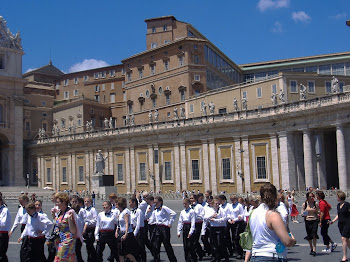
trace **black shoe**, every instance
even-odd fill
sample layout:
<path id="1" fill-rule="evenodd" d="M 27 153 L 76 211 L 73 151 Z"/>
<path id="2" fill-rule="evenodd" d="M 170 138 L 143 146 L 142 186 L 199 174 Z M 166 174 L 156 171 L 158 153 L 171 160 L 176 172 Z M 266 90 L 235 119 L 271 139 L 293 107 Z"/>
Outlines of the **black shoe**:
<path id="1" fill-rule="evenodd" d="M 311 251 L 310 254 L 310 255 L 315 256 L 316 256 L 316 252 L 315 251 Z"/>

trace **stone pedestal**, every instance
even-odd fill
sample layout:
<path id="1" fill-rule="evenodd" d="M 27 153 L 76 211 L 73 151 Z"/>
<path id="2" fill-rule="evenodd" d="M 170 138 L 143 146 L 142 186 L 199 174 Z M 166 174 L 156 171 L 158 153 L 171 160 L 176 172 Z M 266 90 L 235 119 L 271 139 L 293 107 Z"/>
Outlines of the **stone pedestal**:
<path id="1" fill-rule="evenodd" d="M 102 174 L 95 174 L 91 176 L 91 193 L 92 191 L 96 194 L 103 195 L 108 195 L 111 193 L 116 193 L 117 189 L 116 188 L 113 184 L 114 178 L 114 176 Z M 109 178 L 111 179 L 106 179 Z"/>

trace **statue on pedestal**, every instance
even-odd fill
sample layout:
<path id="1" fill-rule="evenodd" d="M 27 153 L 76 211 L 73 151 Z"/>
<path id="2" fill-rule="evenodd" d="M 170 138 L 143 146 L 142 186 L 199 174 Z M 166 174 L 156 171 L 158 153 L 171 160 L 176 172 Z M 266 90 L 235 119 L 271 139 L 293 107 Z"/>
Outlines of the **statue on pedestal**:
<path id="1" fill-rule="evenodd" d="M 175 121 L 176 120 L 178 120 L 179 119 L 178 114 L 178 110 L 176 106 L 175 106 L 173 110 L 174 114 Z"/>
<path id="2" fill-rule="evenodd" d="M 238 104 L 238 102 L 236 98 L 236 97 L 234 97 L 233 102 L 233 106 L 236 112 L 237 111 L 239 110 Z"/>
<path id="3" fill-rule="evenodd" d="M 114 118 L 110 117 L 108 125 L 111 130 L 113 127 L 113 119 Z"/>
<path id="4" fill-rule="evenodd" d="M 207 108 L 205 102 L 202 102 L 202 107 L 201 108 L 202 114 L 203 116 L 207 116 Z"/>
<path id="5" fill-rule="evenodd" d="M 108 129 L 109 127 L 109 121 L 106 117 L 104 120 L 104 125 L 105 129 Z"/>
<path id="6" fill-rule="evenodd" d="M 209 105 L 209 111 L 211 115 L 213 115 L 215 111 L 215 104 L 212 102 L 210 102 Z"/>
<path id="7" fill-rule="evenodd" d="M 184 120 L 185 116 L 185 109 L 182 105 L 180 108 L 180 112 L 181 118 L 183 118 Z"/>
<path id="8" fill-rule="evenodd" d="M 300 100 L 305 100 L 306 98 L 306 90 L 307 90 L 305 86 L 306 85 L 300 84 Z"/>
<path id="9" fill-rule="evenodd" d="M 332 92 L 334 93 L 338 93 L 340 91 L 339 84 L 339 83 L 338 79 L 334 76 L 332 78 Z"/>
<path id="10" fill-rule="evenodd" d="M 153 122 L 152 111 L 150 110 L 148 114 L 149 119 L 149 123 L 152 123 Z"/>
<path id="11" fill-rule="evenodd" d="M 135 120 L 134 115 L 133 113 L 130 117 L 130 121 L 132 126 L 136 125 L 135 124 Z"/>
<path id="12" fill-rule="evenodd" d="M 107 158 L 108 157 L 104 157 L 101 150 L 98 150 L 98 152 L 95 157 L 95 172 L 94 174 L 100 175 L 104 175 L 105 161 Z"/>
<path id="13" fill-rule="evenodd" d="M 242 108 L 245 110 L 247 110 L 247 99 L 246 98 L 242 98 Z"/>
<path id="14" fill-rule="evenodd" d="M 159 114 L 157 109 L 155 109 L 154 116 L 154 121 L 157 122 L 158 122 L 158 116 Z"/>
<path id="15" fill-rule="evenodd" d="M 272 93 L 271 100 L 273 106 L 276 106 L 277 104 L 277 95 L 274 93 Z"/>
<path id="16" fill-rule="evenodd" d="M 279 98 L 282 103 L 284 103 L 285 102 L 284 93 L 282 88 L 280 89 Z"/>

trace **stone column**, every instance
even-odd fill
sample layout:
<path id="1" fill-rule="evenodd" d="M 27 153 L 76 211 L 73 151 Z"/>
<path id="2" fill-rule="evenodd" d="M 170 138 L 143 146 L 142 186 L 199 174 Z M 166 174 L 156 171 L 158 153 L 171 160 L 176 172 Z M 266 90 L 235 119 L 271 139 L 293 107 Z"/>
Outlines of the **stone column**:
<path id="1" fill-rule="evenodd" d="M 180 146 L 181 170 L 181 174 L 182 190 L 187 190 L 187 174 L 186 157 L 186 151 L 185 142 L 180 142 Z"/>
<path id="2" fill-rule="evenodd" d="M 127 193 L 130 194 L 131 192 L 130 170 L 130 157 L 129 148 L 126 148 L 125 151 L 125 178 Z"/>
<path id="3" fill-rule="evenodd" d="M 136 176 L 135 171 L 136 173 L 135 164 L 135 151 L 133 146 L 131 147 L 130 148 L 130 164 L 131 180 L 131 192 L 133 193 L 136 188 Z"/>
<path id="4" fill-rule="evenodd" d="M 68 190 L 72 189 L 73 180 L 72 177 L 73 179 L 72 170 L 72 157 L 71 153 L 70 153 L 67 158 L 67 168 L 66 173 L 68 186 Z"/>
<path id="5" fill-rule="evenodd" d="M 43 184 L 44 186 L 43 179 L 43 171 L 41 167 L 41 156 L 37 156 L 37 166 L 38 182 L 38 187 L 40 188 L 44 187 Z"/>
<path id="6" fill-rule="evenodd" d="M 13 150 L 14 150 L 13 158 L 10 158 L 8 162 L 13 161 L 14 168 L 13 173 L 10 173 L 12 178 L 14 178 L 14 182 L 11 186 L 22 186 L 26 185 L 26 181 L 23 177 L 23 103 L 19 97 L 19 99 L 15 98 L 14 99 L 14 124 L 13 128 L 14 136 L 14 146 Z M 10 151 L 12 152 L 12 147 Z"/>
<path id="7" fill-rule="evenodd" d="M 203 180 L 205 191 L 210 190 L 210 185 L 209 162 L 208 145 L 207 140 L 202 140 L 203 159 L 203 171 L 204 177 L 203 175 Z"/>
<path id="8" fill-rule="evenodd" d="M 347 175 L 347 169 L 346 154 L 345 141 L 344 134 L 344 130 L 342 125 L 338 124 L 336 127 L 336 131 L 337 149 L 338 169 L 339 179 L 339 189 L 346 192 L 348 190 Z"/>
<path id="9" fill-rule="evenodd" d="M 160 154 L 158 146 L 158 144 L 154 145 L 154 150 L 158 150 L 158 162 L 154 164 L 154 170 L 156 186 L 156 191 L 154 192 L 159 192 L 160 188 L 160 181 L 159 166 L 160 158 Z"/>
<path id="10" fill-rule="evenodd" d="M 280 145 L 280 154 L 281 176 L 281 188 L 283 189 L 290 190 L 297 187 L 297 179 L 295 169 L 294 148 L 293 143 L 292 134 L 291 134 L 284 131 L 278 133 Z"/>
<path id="11" fill-rule="evenodd" d="M 55 184 L 55 190 L 60 190 L 60 181 L 61 183 L 60 176 L 60 171 L 59 158 L 59 154 L 56 154 L 55 156 L 55 160 L 53 164 L 54 166 L 55 164 L 55 175 L 52 179 L 52 181 L 56 181 L 54 182 Z"/>
<path id="12" fill-rule="evenodd" d="M 179 146 L 177 142 L 173 144 L 174 148 L 174 157 L 175 175 L 175 191 L 180 190 L 181 186 L 180 171 L 180 161 L 179 150 Z"/>
<path id="13" fill-rule="evenodd" d="M 216 155 L 215 144 L 215 140 L 213 139 L 209 139 L 210 160 L 210 166 L 211 184 L 211 188 L 213 195 L 216 195 L 218 191 L 217 186 L 217 180 L 216 161 Z"/>
<path id="14" fill-rule="evenodd" d="M 89 179 L 89 188 L 88 186 L 87 190 L 88 188 L 91 193 L 92 186 L 93 188 L 92 181 L 92 176 L 94 175 L 95 171 L 95 170 L 94 153 L 90 151 L 89 154 L 89 168 L 90 172 L 89 177 L 90 181 Z"/>
<path id="15" fill-rule="evenodd" d="M 238 137 L 233 137 L 234 141 L 234 156 L 235 160 L 236 168 L 234 168 L 236 176 L 235 180 L 236 180 L 237 193 L 239 194 L 243 194 L 243 171 L 242 166 L 241 149 L 240 138 Z"/>
<path id="16" fill-rule="evenodd" d="M 55 191 L 56 189 L 56 172 L 57 174 L 56 167 L 56 155 L 52 155 L 51 159 L 52 173 L 52 187 Z"/>
<path id="17" fill-rule="evenodd" d="M 109 150 L 108 153 L 109 164 L 108 173 L 106 174 L 110 175 L 114 175 L 114 163 L 113 154 L 113 150 Z"/>
<path id="18" fill-rule="evenodd" d="M 314 187 L 314 179 L 313 175 L 314 173 L 312 159 L 312 149 L 311 134 L 310 130 L 303 130 L 303 139 L 304 159 L 305 179 L 306 188 L 307 187 Z"/>
<path id="19" fill-rule="evenodd" d="M 242 137 L 243 158 L 243 162 L 244 170 L 243 172 L 244 176 L 245 188 L 245 192 L 251 192 L 251 177 L 250 166 L 249 147 L 249 143 L 248 136 L 243 136 L 245 137 Z"/>
<path id="20" fill-rule="evenodd" d="M 149 161 L 149 176 L 150 176 L 149 181 L 150 191 L 151 189 L 154 193 L 155 191 L 155 181 L 154 164 L 154 157 L 153 159 L 154 154 L 152 145 L 148 145 L 148 149 Z"/>
<path id="21" fill-rule="evenodd" d="M 322 131 L 318 131 L 315 136 L 315 158 L 316 166 L 317 180 L 317 184 L 319 189 L 327 189 L 327 181 L 326 170 L 325 161 L 324 140 L 323 132 Z"/>
<path id="22" fill-rule="evenodd" d="M 85 182 L 86 180 L 85 185 L 85 186 L 87 190 L 90 186 L 90 176 L 91 176 L 89 160 L 89 152 L 87 151 L 85 151 L 85 158 L 84 156 L 85 164 Z"/>
<path id="23" fill-rule="evenodd" d="M 303 154 L 304 156 L 303 149 L 303 135 L 300 133 L 298 133 L 294 135 L 295 153 L 296 170 L 297 180 L 297 190 L 303 191 L 306 189 L 305 178 L 304 159 Z"/>
<path id="24" fill-rule="evenodd" d="M 76 153 L 74 153 L 76 152 L 72 153 L 72 168 L 71 166 L 72 174 L 72 185 L 71 187 L 73 191 L 76 191 L 77 185 L 77 180 L 76 169 L 77 171 L 76 162 Z"/>
<path id="25" fill-rule="evenodd" d="M 106 158 L 105 161 L 105 167 L 104 171 L 105 175 L 109 175 L 109 151 L 106 147 L 104 150 L 104 154 L 102 155 Z"/>
<path id="26" fill-rule="evenodd" d="M 277 144 L 277 137 L 275 133 L 269 134 L 270 136 L 271 151 L 272 171 L 272 178 L 273 184 L 277 187 L 275 188 L 280 188 L 280 184 L 279 165 L 278 151 Z"/>

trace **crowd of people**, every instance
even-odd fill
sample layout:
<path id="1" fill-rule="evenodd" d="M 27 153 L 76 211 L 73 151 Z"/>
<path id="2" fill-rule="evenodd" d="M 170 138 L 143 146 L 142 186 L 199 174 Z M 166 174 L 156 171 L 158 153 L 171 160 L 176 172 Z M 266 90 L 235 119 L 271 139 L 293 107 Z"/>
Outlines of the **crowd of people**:
<path id="1" fill-rule="evenodd" d="M 82 197 L 77 194 L 69 196 L 65 191 L 52 194 L 53 207 L 48 215 L 42 211 L 42 202 L 23 194 L 18 197 L 19 208 L 12 227 L 10 213 L 0 193 L 0 261 L 8 261 L 6 255 L 9 239 L 17 227 L 21 226 L 21 234 L 17 243 L 21 243 L 20 261 L 79 261 L 83 261 L 81 251 L 84 242 L 86 246 L 88 262 L 103 261 L 103 253 L 107 244 L 110 250 L 108 261 L 147 261 L 146 248 L 150 251 L 154 261 L 159 262 L 161 244 L 163 244 L 169 261 L 174 262 L 178 260 L 171 245 L 170 229 L 175 222 L 176 212 L 165 205 L 162 198 L 146 192 L 136 194 L 127 199 L 112 193 L 107 200 L 103 201 L 103 212 L 97 212 L 91 196 Z M 177 227 L 177 236 L 183 240 L 184 258 L 179 258 L 180 261 L 197 261 L 209 256 L 212 262 L 229 261 L 230 256 L 247 261 L 287 261 L 287 247 L 292 247 L 297 242 L 289 229 L 289 217 L 297 224 L 299 214 L 293 194 L 276 189 L 271 183 L 265 183 L 260 190 L 260 195 L 251 195 L 244 199 L 236 195 L 230 195 L 230 204 L 223 193 L 213 197 L 210 189 L 204 193 L 190 193 L 182 200 L 184 209 L 180 212 Z M 337 216 L 331 220 L 329 213 L 331 207 L 322 191 L 307 191 L 306 200 L 302 205 L 301 214 L 305 220 L 306 238 L 310 246 L 310 255 L 316 256 L 317 231 L 320 226 L 325 248 L 322 252 L 330 253 L 338 246 L 328 235 L 328 227 L 337 221 L 342 240 L 343 256 L 341 261 L 347 261 L 347 248 L 350 248 L 350 204 L 345 201 L 346 194 L 338 190 L 337 195 L 339 203 L 337 207 Z M 248 222 L 253 246 L 248 250 L 241 247 L 240 236 L 245 230 Z M 44 254 L 45 242 L 48 248 L 48 258 Z"/>

